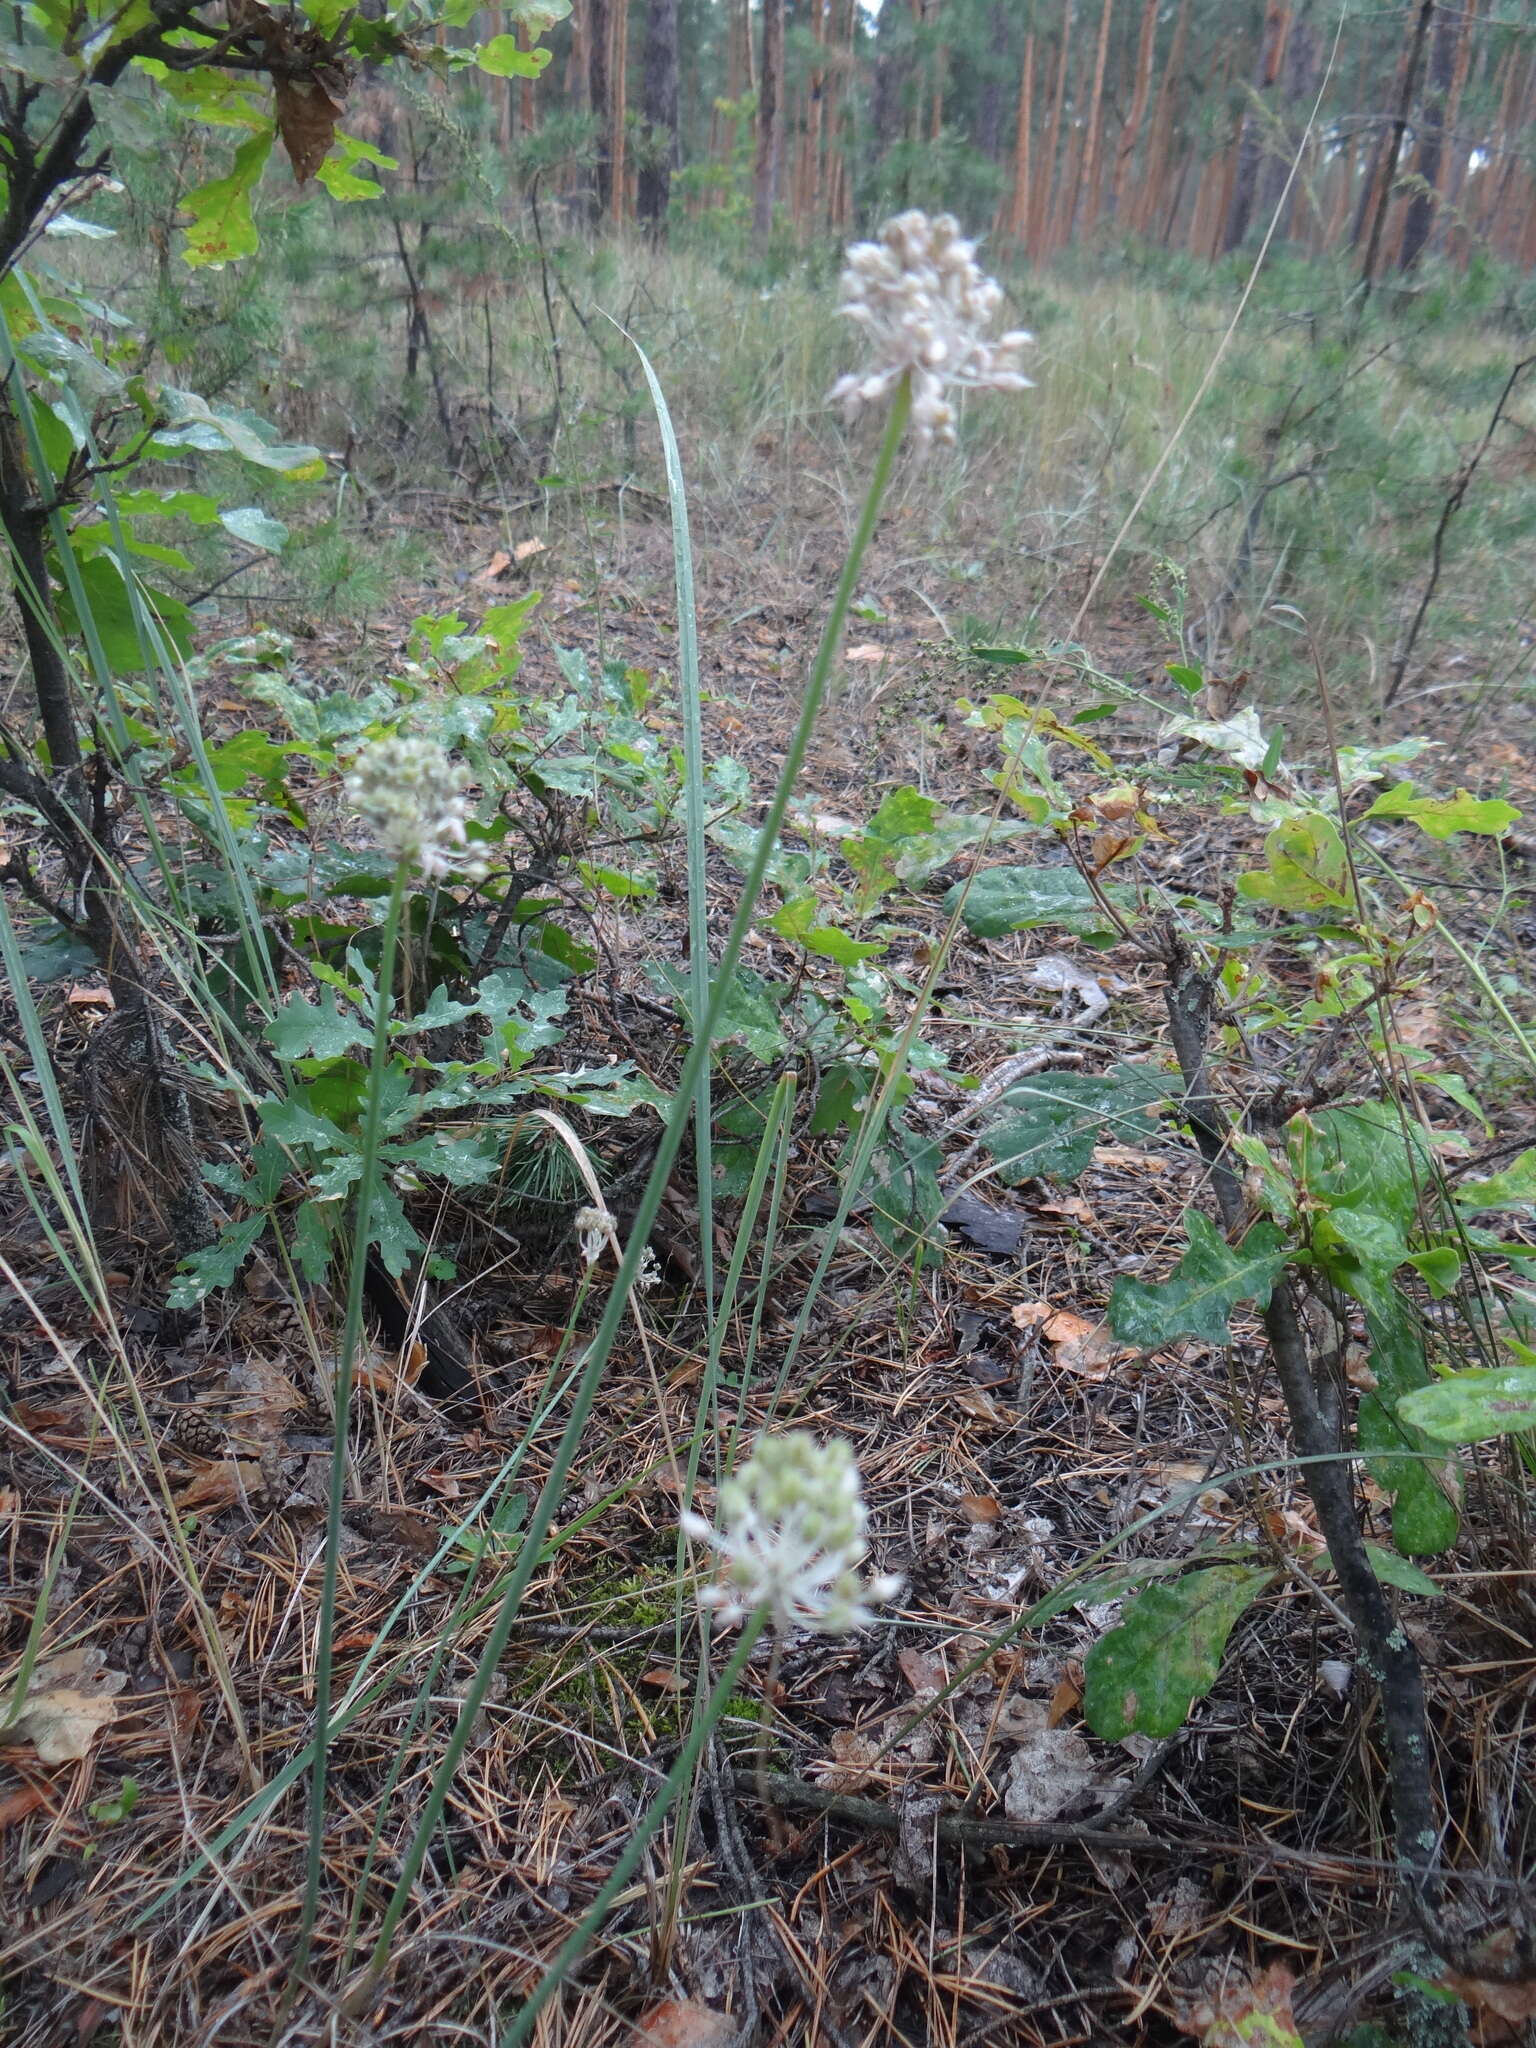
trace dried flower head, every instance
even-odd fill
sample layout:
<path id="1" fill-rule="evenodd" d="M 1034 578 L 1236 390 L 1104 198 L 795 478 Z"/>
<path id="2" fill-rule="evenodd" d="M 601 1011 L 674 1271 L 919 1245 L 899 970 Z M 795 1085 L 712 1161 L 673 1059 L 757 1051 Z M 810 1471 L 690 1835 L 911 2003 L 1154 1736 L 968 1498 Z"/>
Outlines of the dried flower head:
<path id="1" fill-rule="evenodd" d="M 719 1530 L 691 1512 L 683 1517 L 684 1532 L 710 1545 L 724 1561 L 720 1579 L 700 1592 L 700 1604 L 716 1609 L 727 1626 L 764 1610 L 781 1631 L 797 1627 L 828 1634 L 846 1634 L 872 1622 L 872 1608 L 898 1597 L 904 1581 L 887 1576 L 861 1580 L 858 1569 L 867 1554 L 867 1519 L 857 1464 L 849 1444 L 838 1438 L 822 1443 L 806 1431 L 759 1438 L 750 1458 L 719 1490 Z"/>
<path id="2" fill-rule="evenodd" d="M 578 1234 L 581 1255 L 585 1264 L 590 1266 L 596 1263 L 615 1230 L 615 1219 L 605 1206 L 590 1205 L 578 1210 L 575 1219 L 575 1227 Z"/>
<path id="3" fill-rule="evenodd" d="M 368 826 L 381 849 L 397 863 L 406 863 L 432 879 L 454 870 L 474 877 L 484 872 L 483 864 L 456 851 L 466 845 L 465 823 L 470 809 L 464 790 L 464 778 L 441 746 L 428 738 L 392 735 L 369 743 L 358 755 L 345 777 L 346 797 Z"/>
<path id="4" fill-rule="evenodd" d="M 1001 288 L 976 265 L 974 243 L 962 237 L 954 217 L 909 211 L 884 223 L 879 241 L 851 246 L 840 282 L 843 314 L 865 328 L 874 360 L 871 370 L 842 377 L 829 393 L 852 422 L 862 407 L 888 398 L 904 375 L 912 375 L 912 428 L 921 448 L 955 440 L 954 412 L 946 394 L 953 387 L 1021 390 L 1031 387 L 1017 360 L 1033 336 L 1020 329 L 990 340 L 985 335 L 1002 302 Z"/>

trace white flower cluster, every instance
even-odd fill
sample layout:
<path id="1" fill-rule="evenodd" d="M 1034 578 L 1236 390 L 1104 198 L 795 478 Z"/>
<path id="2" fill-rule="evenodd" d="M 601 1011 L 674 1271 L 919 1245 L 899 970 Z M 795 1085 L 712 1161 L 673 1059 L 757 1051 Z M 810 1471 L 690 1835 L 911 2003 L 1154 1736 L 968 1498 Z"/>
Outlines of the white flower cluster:
<path id="1" fill-rule="evenodd" d="M 612 1239 L 617 1253 L 616 1220 L 607 1207 L 587 1206 L 576 1211 L 575 1223 L 582 1259 L 588 1267 L 594 1265 Z M 648 1244 L 642 1252 L 634 1284 L 643 1292 L 649 1292 L 661 1283 L 662 1274 L 655 1252 Z"/>
<path id="2" fill-rule="evenodd" d="M 867 1519 L 857 1464 L 848 1443 L 838 1438 L 822 1443 L 805 1431 L 760 1438 L 749 1460 L 719 1488 L 719 1531 L 695 1513 L 683 1515 L 684 1532 L 714 1548 L 724 1562 L 721 1577 L 698 1596 L 729 1625 L 765 1610 L 779 1631 L 798 1628 L 843 1635 L 869 1625 L 873 1607 L 897 1598 L 905 1582 L 887 1575 L 862 1580 L 857 1572 L 867 1553 Z"/>
<path id="3" fill-rule="evenodd" d="M 371 830 L 381 849 L 396 863 L 407 863 L 431 880 L 453 870 L 475 879 L 484 873 L 484 864 L 459 852 L 466 844 L 465 822 L 470 812 L 462 775 L 441 746 L 428 738 L 392 735 L 371 742 L 358 754 L 345 778 L 346 797 Z"/>
<path id="4" fill-rule="evenodd" d="M 1033 336 L 1019 329 L 989 341 L 985 335 L 1002 302 L 1001 287 L 977 267 L 974 243 L 963 237 L 953 216 L 908 211 L 884 223 L 879 241 L 851 246 L 841 279 L 842 313 L 865 329 L 871 344 L 874 368 L 840 378 L 830 394 L 852 422 L 862 407 L 888 398 L 904 374 L 912 374 L 912 427 L 921 449 L 955 439 L 954 412 L 946 394 L 951 387 L 1021 390 L 1031 387 L 1017 360 Z"/>
<path id="5" fill-rule="evenodd" d="M 599 1259 L 615 1228 L 614 1217 L 605 1207 L 590 1205 L 578 1210 L 575 1219 L 575 1227 L 578 1234 L 581 1256 L 586 1265 L 591 1266 Z"/>

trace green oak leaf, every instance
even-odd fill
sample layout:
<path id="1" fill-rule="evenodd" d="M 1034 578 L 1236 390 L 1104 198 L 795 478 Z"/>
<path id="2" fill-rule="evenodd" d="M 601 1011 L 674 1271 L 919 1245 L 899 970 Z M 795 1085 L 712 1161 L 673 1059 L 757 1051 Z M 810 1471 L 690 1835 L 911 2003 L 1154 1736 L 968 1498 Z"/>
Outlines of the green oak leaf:
<path id="1" fill-rule="evenodd" d="M 1536 1206 L 1536 1147 L 1525 1151 L 1506 1169 L 1488 1177 L 1463 1182 L 1454 1189 L 1453 1198 L 1458 1207 L 1475 1212 L 1485 1210 Z"/>
<path id="2" fill-rule="evenodd" d="M 256 506 L 245 506 L 224 511 L 219 514 L 220 522 L 236 539 L 269 553 L 280 553 L 289 538 L 288 527 Z"/>
<path id="3" fill-rule="evenodd" d="M 376 181 L 357 172 L 355 166 L 364 162 L 385 170 L 398 168 L 397 160 L 384 154 L 368 142 L 336 130 L 330 151 L 315 172 L 318 180 L 334 201 L 348 203 L 380 197 L 383 189 Z"/>
<path id="4" fill-rule="evenodd" d="M 537 79 L 550 60 L 551 53 L 546 49 L 523 51 L 514 36 L 502 34 L 493 37 L 475 50 L 475 62 L 485 73 L 500 78 L 515 77 Z"/>
<path id="5" fill-rule="evenodd" d="M 1422 1331 L 1417 1313 L 1389 1281 L 1358 1272 L 1340 1276 L 1342 1285 L 1364 1303 L 1371 1369 L 1377 1388 L 1361 1400 L 1356 1423 L 1360 1445 L 1370 1455 L 1369 1470 L 1376 1483 L 1393 1496 L 1392 1531 L 1397 1549 L 1410 1556 L 1438 1554 L 1456 1540 L 1460 1513 L 1446 1489 L 1460 1484 L 1455 1459 L 1427 1458 L 1439 1447 L 1400 1415 L 1403 1400 L 1426 1385 L 1429 1376 Z"/>
<path id="6" fill-rule="evenodd" d="M 1122 1740 L 1134 1732 L 1158 1738 L 1172 1735 L 1184 1724 L 1194 1700 L 1208 1692 L 1218 1676 L 1221 1659 L 1234 1624 L 1275 1576 L 1269 1568 L 1227 1563 L 1196 1571 L 1172 1584 L 1153 1584 L 1127 1605 L 1121 1621 L 1095 1644 L 1084 1660 L 1084 1711 L 1091 1729 L 1104 1740 Z"/>
<path id="7" fill-rule="evenodd" d="M 1006 1118 L 982 1133 L 982 1141 L 996 1160 L 1001 1179 L 1011 1185 L 1040 1176 L 1069 1180 L 1087 1166 L 1101 1130 L 1107 1125 L 1119 1141 L 1142 1142 L 1151 1134 L 1147 1111 L 1169 1097 L 1169 1078 L 1153 1069 L 1121 1063 L 1102 1076 L 1048 1071 L 1022 1079 L 1007 1090 L 998 1106 Z"/>
<path id="8" fill-rule="evenodd" d="M 1114 1283 L 1107 1317 L 1117 1338 L 1151 1352 L 1185 1335 L 1216 1346 L 1231 1343 L 1228 1315 L 1239 1301 L 1252 1300 L 1263 1309 L 1286 1259 L 1286 1235 L 1267 1219 L 1254 1223 L 1235 1250 L 1202 1214 L 1190 1209 L 1183 1219 L 1190 1243 L 1173 1274 L 1153 1285 L 1122 1276 Z"/>
<path id="9" fill-rule="evenodd" d="M 251 136 L 236 149 L 231 172 L 186 194 L 181 203 L 191 217 L 183 250 L 184 260 L 192 267 L 233 262 L 253 253 L 260 243 L 251 208 L 251 196 L 260 179 L 271 151 L 276 128 L 274 123 Z"/>
<path id="10" fill-rule="evenodd" d="M 370 1028 L 356 1013 L 342 1014 L 331 988 L 324 988 L 318 1005 L 296 990 L 277 1011 L 266 1027 L 265 1036 L 281 1060 L 291 1061 L 310 1055 L 329 1060 L 370 1041 Z"/>
<path id="11" fill-rule="evenodd" d="M 1248 899 L 1284 909 L 1307 911 L 1328 907 L 1353 908 L 1344 842 L 1332 821 L 1318 813 L 1308 813 L 1284 820 L 1265 839 L 1266 870 L 1244 872 L 1237 877 L 1237 890 Z"/>
<path id="12" fill-rule="evenodd" d="M 1048 925 L 1068 931 L 1096 945 L 1111 945 L 1120 935 L 1081 875 L 1072 867 L 1002 866 L 983 870 L 973 878 L 965 894 L 963 916 L 967 928 L 978 937 L 994 937 Z M 965 885 L 958 884 L 943 898 L 945 914 L 952 914 Z M 1124 890 L 1106 886 L 1104 896 L 1118 908 L 1129 901 Z"/>
<path id="13" fill-rule="evenodd" d="M 214 1243 L 185 1259 L 167 1294 L 168 1305 L 177 1309 L 194 1307 L 211 1293 L 231 1286 L 239 1269 L 253 1250 L 266 1225 L 266 1215 L 258 1213 L 224 1229 Z"/>
<path id="14" fill-rule="evenodd" d="M 1443 841 L 1460 832 L 1501 838 L 1523 815 L 1519 809 L 1500 799 L 1475 800 L 1464 788 L 1447 800 L 1415 795 L 1413 782 L 1403 781 L 1379 796 L 1364 815 L 1368 818 L 1400 818 L 1414 821 L 1429 837 Z"/>
<path id="15" fill-rule="evenodd" d="M 1518 1366 L 1491 1370 L 1472 1370 L 1455 1373 L 1405 1396 L 1397 1408 L 1400 1418 L 1440 1442 L 1458 1444 L 1479 1442 L 1536 1428 L 1536 1366 Z"/>

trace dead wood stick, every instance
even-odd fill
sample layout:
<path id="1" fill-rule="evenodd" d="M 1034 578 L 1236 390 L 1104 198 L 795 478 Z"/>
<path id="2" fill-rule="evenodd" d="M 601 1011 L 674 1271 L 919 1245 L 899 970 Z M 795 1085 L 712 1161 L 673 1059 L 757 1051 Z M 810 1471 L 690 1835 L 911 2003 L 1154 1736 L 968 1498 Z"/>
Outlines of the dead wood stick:
<path id="1" fill-rule="evenodd" d="M 998 1846 L 1016 1848 L 1078 1846 L 1112 1852 L 1176 1857 L 1191 1854 L 1189 1845 L 1138 1834 L 1105 1829 L 1092 1823 L 1017 1823 L 981 1820 L 956 1812 L 937 1814 L 932 1824 L 940 1841 L 971 1848 Z M 899 1833 L 901 1818 L 897 1809 L 880 1802 L 847 1795 L 779 1773 L 761 1775 L 754 1770 L 733 1772 L 734 1788 L 744 1796 L 756 1797 L 765 1789 L 774 1804 L 791 1811 L 818 1812 L 848 1824 L 886 1833 Z"/>

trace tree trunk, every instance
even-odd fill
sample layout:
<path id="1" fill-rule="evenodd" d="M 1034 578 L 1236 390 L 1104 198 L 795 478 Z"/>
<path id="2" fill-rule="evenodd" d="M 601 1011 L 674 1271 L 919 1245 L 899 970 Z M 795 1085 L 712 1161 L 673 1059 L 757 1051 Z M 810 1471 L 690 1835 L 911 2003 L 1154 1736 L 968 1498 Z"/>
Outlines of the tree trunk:
<path id="1" fill-rule="evenodd" d="M 1179 11 L 1153 114 L 1147 166 L 1142 182 L 1143 200 L 1132 209 L 1135 225 L 1144 235 L 1152 230 L 1164 192 L 1167 165 L 1169 161 L 1173 106 L 1186 42 L 1190 0 L 1181 0 Z M 1162 240 L 1171 234 L 1173 215 L 1171 211 Z"/>
<path id="2" fill-rule="evenodd" d="M 1110 198 L 1110 214 L 1118 223 L 1121 218 L 1126 187 L 1149 97 L 1155 50 L 1155 39 L 1160 0 L 1145 0 L 1138 44 L 1131 108 L 1123 125 L 1115 159 Z"/>
<path id="3" fill-rule="evenodd" d="M 27 460 L 21 424 L 4 392 L 0 390 L 0 519 L 10 560 L 12 590 L 19 613 L 50 765 L 55 775 L 80 770 L 82 759 L 69 665 L 61 651 L 46 562 L 47 513 L 42 509 L 43 491 Z"/>
<path id="4" fill-rule="evenodd" d="M 782 144 L 782 82 L 784 39 L 784 0 L 764 0 L 762 48 L 757 115 L 757 142 L 754 184 L 753 232 L 759 245 L 765 245 L 771 233 L 778 190 Z"/>
<path id="5" fill-rule="evenodd" d="M 565 65 L 564 88 L 566 103 L 572 113 L 580 115 L 589 111 L 590 99 L 589 63 L 586 42 L 586 20 L 590 9 L 584 8 L 570 16 L 570 38 Z"/>
<path id="6" fill-rule="evenodd" d="M 1229 208 L 1222 231 L 1221 249 L 1224 254 L 1241 246 L 1248 233 L 1255 209 L 1260 171 L 1267 155 L 1272 118 L 1270 104 L 1280 75 L 1292 19 L 1280 0 L 1267 0 L 1258 61 L 1251 91 L 1260 105 L 1245 107 L 1240 123 Z"/>
<path id="7" fill-rule="evenodd" d="M 622 7 L 624 0 L 588 0 L 584 12 L 588 62 L 588 103 L 597 123 L 594 218 L 597 223 L 607 217 L 611 208 L 613 189 L 613 148 L 610 122 L 611 94 L 609 68 L 611 48 L 611 16 L 615 5 Z"/>
<path id="8" fill-rule="evenodd" d="M 1292 180 L 1292 166 L 1303 147 L 1314 98 L 1323 46 L 1310 24 L 1299 16 L 1292 21 L 1279 67 L 1276 117 L 1272 124 L 1272 138 L 1261 163 L 1255 211 L 1257 219 L 1266 226 L 1285 202 L 1278 232 L 1288 236 L 1299 176 Z"/>
<path id="9" fill-rule="evenodd" d="M 1446 157 L 1445 142 L 1451 111 L 1452 90 L 1461 69 L 1461 51 L 1465 38 L 1466 16 L 1460 10 L 1444 14 L 1436 25 L 1420 116 L 1415 125 L 1420 137 L 1414 168 L 1419 181 L 1409 200 L 1398 266 L 1405 272 L 1414 269 L 1423 254 L 1433 226 Z"/>
<path id="10" fill-rule="evenodd" d="M 1009 238 L 1016 244 L 1027 247 L 1032 189 L 1031 160 L 1031 127 L 1034 86 L 1034 36 L 1031 32 L 1026 38 L 1018 101 L 1014 183 L 1008 225 Z"/>
<path id="11" fill-rule="evenodd" d="M 973 137 L 976 148 L 994 163 L 1003 159 L 1003 139 L 1011 49 L 1010 12 L 1007 0 L 993 0 L 989 21 L 989 45 L 987 65 L 977 100 Z"/>
<path id="12" fill-rule="evenodd" d="M 810 27 L 817 54 L 807 84 L 807 108 L 801 146 L 801 166 L 797 212 L 802 223 L 814 230 L 820 209 L 822 144 L 827 80 L 825 48 L 832 32 L 828 13 L 831 0 L 810 0 Z"/>
<path id="13" fill-rule="evenodd" d="M 1092 82 L 1087 131 L 1081 162 L 1081 173 L 1073 198 L 1072 210 L 1067 226 L 1067 241 L 1072 240 L 1080 218 L 1084 235 L 1091 233 L 1099 213 L 1099 183 L 1103 93 L 1113 0 L 1104 0 Z"/>
<path id="14" fill-rule="evenodd" d="M 664 233 L 670 195 L 672 172 L 677 159 L 679 110 L 678 0 L 649 0 L 643 80 L 644 152 L 638 179 L 637 217 L 656 238 Z"/>
<path id="15" fill-rule="evenodd" d="M 1361 282 L 1367 296 L 1372 288 L 1380 253 L 1387 211 L 1391 198 L 1403 141 L 1416 89 L 1422 55 L 1435 9 L 1435 0 L 1421 0 L 1406 60 L 1402 84 L 1385 155 L 1369 238 L 1362 265 Z"/>
<path id="16" fill-rule="evenodd" d="M 1057 71 L 1049 130 L 1040 175 L 1039 205 L 1030 239 L 1031 254 L 1042 258 L 1050 252 L 1053 222 L 1053 191 L 1059 179 L 1058 154 L 1066 91 L 1073 22 L 1073 0 L 1065 0 Z"/>
<path id="17" fill-rule="evenodd" d="M 610 213 L 615 224 L 623 224 L 628 209 L 627 115 L 628 0 L 611 0 L 608 67 L 609 95 L 608 126 L 611 170 Z"/>

